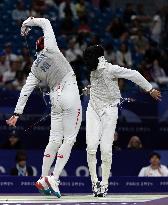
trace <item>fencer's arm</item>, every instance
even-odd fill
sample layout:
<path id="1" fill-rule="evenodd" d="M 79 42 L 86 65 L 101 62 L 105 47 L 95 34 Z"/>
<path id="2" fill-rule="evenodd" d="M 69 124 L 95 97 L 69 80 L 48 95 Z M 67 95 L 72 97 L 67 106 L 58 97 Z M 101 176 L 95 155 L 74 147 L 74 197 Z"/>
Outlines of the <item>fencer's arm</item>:
<path id="1" fill-rule="evenodd" d="M 19 115 L 23 113 L 24 108 L 28 99 L 28 98 L 36 86 L 39 82 L 39 80 L 30 72 L 28 77 L 27 78 L 26 83 L 23 87 L 21 91 L 20 96 L 18 100 L 17 105 L 16 105 L 14 113 L 19 114 Z"/>
<path id="2" fill-rule="evenodd" d="M 138 71 L 129 69 L 122 67 L 121 67 L 117 65 L 112 65 L 112 67 L 110 69 L 112 73 L 112 75 L 116 77 L 117 78 L 123 78 L 129 80 L 133 82 L 139 86 L 143 89 L 148 92 L 152 90 L 152 86 Z"/>
<path id="3" fill-rule="evenodd" d="M 59 50 L 55 36 L 53 29 L 49 20 L 45 18 L 39 18 L 29 17 L 28 19 L 23 22 L 22 27 L 25 26 L 29 27 L 36 26 L 41 27 L 43 31 L 44 35 L 44 49 L 48 50 L 49 51 L 57 51 Z"/>

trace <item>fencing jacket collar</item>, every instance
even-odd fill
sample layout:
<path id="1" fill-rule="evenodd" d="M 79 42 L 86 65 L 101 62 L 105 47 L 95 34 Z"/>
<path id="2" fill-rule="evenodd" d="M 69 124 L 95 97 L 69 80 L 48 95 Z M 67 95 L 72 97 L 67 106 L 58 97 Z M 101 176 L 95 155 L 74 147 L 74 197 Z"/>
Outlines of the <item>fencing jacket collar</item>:
<path id="1" fill-rule="evenodd" d="M 104 56 L 102 56 L 98 58 L 99 62 L 97 68 L 98 70 L 106 67 L 107 60 L 106 60 Z"/>

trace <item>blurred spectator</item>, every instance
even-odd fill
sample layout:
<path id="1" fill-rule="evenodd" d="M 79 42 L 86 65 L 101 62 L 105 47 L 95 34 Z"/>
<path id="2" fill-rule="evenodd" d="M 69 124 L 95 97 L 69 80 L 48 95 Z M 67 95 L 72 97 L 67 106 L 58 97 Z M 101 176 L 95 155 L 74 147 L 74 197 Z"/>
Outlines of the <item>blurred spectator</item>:
<path id="1" fill-rule="evenodd" d="M 142 149 L 143 145 L 142 147 L 142 143 L 139 137 L 137 136 L 132 136 L 130 139 L 127 147 L 129 148 L 127 149 L 135 150 Z"/>
<path id="2" fill-rule="evenodd" d="M 55 7 L 56 5 L 56 4 L 55 0 L 45 0 L 46 5 L 50 6 L 51 7 Z M 58 0 L 56 0 L 56 1 L 57 1 Z"/>
<path id="3" fill-rule="evenodd" d="M 23 47 L 22 49 L 21 58 L 22 63 L 21 68 L 26 76 L 28 75 L 31 69 L 31 68 L 33 61 L 32 57 L 30 56 L 29 51 L 27 47 Z"/>
<path id="4" fill-rule="evenodd" d="M 99 6 L 99 4 L 100 0 L 91 0 L 91 1 L 93 5 L 93 6 L 98 8 Z"/>
<path id="5" fill-rule="evenodd" d="M 126 29 L 122 21 L 121 22 L 121 18 L 117 17 L 116 16 L 107 28 L 107 30 L 106 28 L 107 32 L 109 32 L 113 38 L 120 38 L 120 37 L 126 30 Z"/>
<path id="6" fill-rule="evenodd" d="M 76 29 L 75 26 L 75 25 L 71 16 L 72 15 L 68 15 L 63 19 L 62 19 L 60 27 L 61 33 L 61 34 L 66 35 L 70 35 L 74 34 Z"/>
<path id="7" fill-rule="evenodd" d="M 99 0 L 99 7 L 101 11 L 105 10 L 105 9 L 110 7 L 111 3 L 111 1 L 109 0 Z"/>
<path id="8" fill-rule="evenodd" d="M 138 3 L 136 9 L 137 9 L 136 12 L 137 17 L 142 23 L 146 23 L 149 22 L 150 18 L 151 20 L 150 16 L 147 15 L 145 10 L 144 3 Z"/>
<path id="9" fill-rule="evenodd" d="M 86 8 L 85 1 L 83 0 L 78 0 L 78 2 L 76 4 L 76 10 L 77 14 L 80 19 L 86 18 L 87 14 L 87 9 Z"/>
<path id="10" fill-rule="evenodd" d="M 124 44 L 129 45 L 127 44 L 130 37 L 128 32 L 125 32 L 121 34 L 123 35 L 120 36 L 120 38 L 118 42 L 118 46 L 117 47 L 122 44 Z"/>
<path id="11" fill-rule="evenodd" d="M 138 16 L 145 16 L 146 15 L 144 9 L 144 4 L 142 3 L 138 3 L 136 8 L 137 8 L 136 12 Z"/>
<path id="12" fill-rule="evenodd" d="M 130 51 L 129 52 L 128 47 L 127 45 L 123 43 L 122 45 L 121 43 L 120 50 L 119 49 L 116 53 L 116 61 L 118 65 L 125 67 L 131 67 L 132 65 L 132 57 Z"/>
<path id="13" fill-rule="evenodd" d="M 115 132 L 114 135 L 113 149 L 113 151 L 120 151 L 121 149 L 119 146 L 118 139 L 119 137 L 117 132 Z"/>
<path id="14" fill-rule="evenodd" d="M 19 69 L 16 73 L 15 79 L 12 83 L 12 88 L 16 90 L 19 90 L 20 91 L 24 85 L 26 81 L 26 77 L 23 71 L 19 71 Z"/>
<path id="15" fill-rule="evenodd" d="M 136 15 L 136 14 L 133 8 L 133 4 L 131 3 L 127 3 L 123 14 L 123 19 L 126 24 L 129 24 L 131 21 L 131 16 Z"/>
<path id="16" fill-rule="evenodd" d="M 2 80 L 3 73 L 7 71 L 8 69 L 8 68 L 5 62 L 6 61 L 6 57 L 5 52 L 1 51 L 0 54 L 0 83 Z"/>
<path id="17" fill-rule="evenodd" d="M 33 170 L 31 166 L 27 166 L 27 156 L 25 152 L 26 151 L 18 151 L 16 154 L 16 167 L 12 168 L 11 171 L 11 175 L 20 176 L 33 176 Z"/>
<path id="18" fill-rule="evenodd" d="M 59 6 L 59 18 L 62 19 L 68 16 L 72 17 L 72 19 L 77 19 L 77 17 L 75 5 L 72 1 L 68 0 L 66 0 L 62 2 Z"/>
<path id="19" fill-rule="evenodd" d="M 41 17 L 40 13 L 37 13 L 34 8 L 34 4 L 33 3 L 29 11 L 29 16 L 37 17 Z"/>
<path id="20" fill-rule="evenodd" d="M 5 61 L 6 66 L 9 68 L 10 68 L 10 61 L 13 61 L 11 60 L 16 59 L 17 55 L 16 57 L 16 54 L 13 53 L 12 48 L 12 43 L 9 42 L 5 44 L 5 46 L 4 51 L 6 56 Z"/>
<path id="21" fill-rule="evenodd" d="M 164 12 L 165 20 L 164 25 L 166 31 L 168 28 L 168 5 L 167 5 L 163 8 L 165 8 Z"/>
<path id="22" fill-rule="evenodd" d="M 6 83 L 10 83 L 15 80 L 16 72 L 21 69 L 21 62 L 19 58 L 17 56 L 16 58 L 11 60 L 10 63 L 10 70 L 6 71 L 5 73 L 4 71 L 3 78 L 3 82 Z"/>
<path id="23" fill-rule="evenodd" d="M 166 50 L 167 49 L 163 50 L 162 50 L 160 55 L 159 62 L 159 63 L 162 68 L 164 68 L 164 70 L 167 76 L 168 74 L 168 49 Z"/>
<path id="24" fill-rule="evenodd" d="M 90 25 L 89 27 L 88 22 L 86 18 L 84 19 L 82 19 L 79 26 L 78 31 L 78 33 L 89 34 L 91 32 Z"/>
<path id="25" fill-rule="evenodd" d="M 75 36 L 76 38 L 76 45 L 82 49 L 80 50 L 85 50 L 87 46 L 87 44 L 85 40 L 85 33 L 79 33 Z"/>
<path id="26" fill-rule="evenodd" d="M 21 142 L 19 138 L 17 133 L 15 132 L 17 131 L 12 131 L 9 135 L 9 137 L 6 142 L 2 145 L 1 146 L 2 149 L 21 149 L 22 147 Z"/>
<path id="27" fill-rule="evenodd" d="M 165 72 L 163 68 L 160 67 L 158 59 L 157 61 L 156 59 L 153 63 L 153 68 L 152 66 L 151 73 L 152 71 L 151 75 L 155 82 L 157 82 L 159 84 L 168 84 L 168 77 Z"/>
<path id="28" fill-rule="evenodd" d="M 147 48 L 148 43 L 148 39 L 147 38 L 143 36 L 143 34 L 142 30 L 139 30 L 138 33 L 138 35 L 134 37 L 133 41 L 136 51 L 138 51 L 140 53 L 144 54 Z"/>
<path id="29" fill-rule="evenodd" d="M 146 63 L 152 65 L 152 64 L 155 59 L 159 59 L 160 58 L 160 54 L 161 54 L 159 49 L 156 47 L 156 43 L 153 42 L 149 42 L 146 46 L 146 50 L 144 55 L 144 59 Z"/>
<path id="30" fill-rule="evenodd" d="M 140 21 L 137 16 L 133 15 L 132 17 L 131 15 L 131 21 L 129 27 L 128 25 L 129 29 L 130 35 L 133 36 L 137 35 L 138 31 L 142 28 L 141 27 Z"/>
<path id="31" fill-rule="evenodd" d="M 145 62 L 142 62 L 140 67 L 139 71 L 145 78 L 146 79 L 151 83 L 153 88 L 157 89 L 160 87 L 158 85 L 154 80 L 152 76 L 152 70 L 151 72 L 152 68 L 150 64 L 146 64 Z"/>
<path id="32" fill-rule="evenodd" d="M 153 79 L 151 75 L 151 67 L 149 66 L 143 61 L 140 66 L 140 71 L 139 69 L 140 72 L 145 78 L 146 79 L 150 82 L 154 80 Z"/>
<path id="33" fill-rule="evenodd" d="M 168 24 L 163 33 L 163 36 L 161 40 L 161 44 L 166 48 L 168 48 Z"/>
<path id="34" fill-rule="evenodd" d="M 82 66 L 83 62 L 82 57 L 83 53 L 81 49 L 76 45 L 78 44 L 76 44 L 74 39 L 71 39 L 69 42 L 68 50 L 65 51 L 65 56 L 66 58 L 70 63 L 75 73 L 77 79 L 78 85 L 80 88 L 81 86 L 83 74 Z"/>
<path id="35" fill-rule="evenodd" d="M 116 60 L 115 59 L 115 53 L 113 49 L 113 46 L 110 44 L 109 44 L 105 47 L 105 51 L 104 54 L 107 61 L 113 64 L 115 64 Z"/>
<path id="36" fill-rule="evenodd" d="M 162 29 L 162 21 L 160 15 L 156 14 L 155 16 L 154 14 L 152 25 L 151 32 L 151 36 L 152 40 L 158 43 L 160 42 L 161 33 Z"/>
<path id="37" fill-rule="evenodd" d="M 92 35 L 90 41 L 89 45 L 97 45 L 101 43 L 100 38 L 98 35 Z"/>
<path id="38" fill-rule="evenodd" d="M 77 47 L 74 40 L 72 38 L 69 42 L 69 44 L 68 48 L 65 52 L 65 56 L 67 60 L 71 63 L 73 63 L 77 61 L 82 58 L 82 54 L 83 54 L 82 50 L 81 50 L 78 48 Z"/>
<path id="39" fill-rule="evenodd" d="M 29 17 L 29 11 L 25 9 L 24 2 L 21 0 L 19 0 L 16 5 L 16 10 L 15 8 L 12 12 L 12 16 L 13 20 L 17 21 L 18 25 L 19 24 L 23 23 L 21 22 L 25 20 Z"/>
<path id="40" fill-rule="evenodd" d="M 47 10 L 47 6 L 44 0 L 33 0 L 32 2 L 33 4 L 32 5 L 31 12 L 30 12 L 32 16 L 38 17 L 42 17 L 42 16 L 45 12 Z"/>
<path id="41" fill-rule="evenodd" d="M 140 172 L 138 176 L 141 177 L 167 177 L 168 175 L 168 168 L 160 163 L 161 156 L 158 153 L 154 152 L 150 155 L 149 160 L 150 158 L 150 165 L 146 167 L 143 167 Z"/>

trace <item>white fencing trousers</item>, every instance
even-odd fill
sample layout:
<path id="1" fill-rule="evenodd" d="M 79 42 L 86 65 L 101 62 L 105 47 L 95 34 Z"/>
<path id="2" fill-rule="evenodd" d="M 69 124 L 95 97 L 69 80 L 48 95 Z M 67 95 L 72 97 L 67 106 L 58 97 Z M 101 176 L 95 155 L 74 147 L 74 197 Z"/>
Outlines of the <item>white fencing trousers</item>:
<path id="1" fill-rule="evenodd" d="M 91 177 L 92 183 L 97 182 L 98 180 L 96 170 L 96 165 L 97 161 L 96 158 L 96 154 L 99 144 L 100 144 L 101 155 L 102 165 L 102 183 L 107 186 L 111 168 L 112 160 L 112 146 L 114 139 L 114 135 L 116 127 L 118 116 L 118 107 L 112 107 L 110 106 L 106 107 L 100 111 L 99 112 L 94 110 L 90 104 L 89 103 L 88 108 L 86 114 L 86 132 L 87 154 L 87 160 Z"/>
<path id="2" fill-rule="evenodd" d="M 75 76 L 71 76 L 63 82 L 50 92 L 51 104 L 52 105 L 51 110 L 51 126 L 49 142 L 44 153 L 42 171 L 42 176 L 47 176 L 54 160 L 57 157 L 55 168 L 53 174 L 58 179 L 65 165 L 69 158 L 73 144 L 75 143 L 76 139 L 81 123 L 82 115 L 82 111 L 79 92 Z"/>

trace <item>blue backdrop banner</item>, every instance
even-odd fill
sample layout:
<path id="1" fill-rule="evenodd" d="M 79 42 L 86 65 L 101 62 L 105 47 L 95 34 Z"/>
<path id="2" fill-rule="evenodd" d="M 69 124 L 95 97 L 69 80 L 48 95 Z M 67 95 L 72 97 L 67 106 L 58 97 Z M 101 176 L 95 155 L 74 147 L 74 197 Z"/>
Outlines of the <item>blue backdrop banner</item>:
<path id="1" fill-rule="evenodd" d="M 142 167 L 150 165 L 149 164 L 149 156 L 152 151 L 153 150 L 140 150 L 136 151 L 132 150 L 120 150 L 122 151 L 117 151 L 113 153 L 112 174 L 112 176 L 138 176 L 139 173 Z M 86 156 L 86 150 L 80 151 L 82 150 L 73 150 L 71 154 L 70 158 L 62 173 L 62 176 L 67 177 L 88 177 L 89 173 Z M 0 153 L 0 175 L 10 175 L 11 169 L 16 166 L 15 155 L 16 157 L 16 151 L 12 150 L 1 150 Z M 38 176 L 41 174 L 41 170 L 43 155 L 43 150 L 31 150 L 27 151 L 27 153 L 28 158 L 27 163 L 28 166 L 33 166 L 34 176 Z M 161 163 L 166 166 L 168 165 L 168 151 L 163 151 L 155 150 L 161 154 Z M 97 154 L 98 161 L 97 172 L 99 177 L 101 177 L 100 155 L 99 150 Z M 52 172 L 55 164 L 54 162 L 53 165 L 50 171 L 51 172 Z"/>
<path id="2" fill-rule="evenodd" d="M 110 178 L 109 187 L 109 192 L 116 193 L 163 193 L 167 192 L 168 188 L 168 177 L 112 177 Z M 37 193 L 37 189 L 35 188 L 34 184 L 38 179 L 38 177 L 12 177 L 2 176 L 4 177 L 0 177 L 0 193 Z M 63 193 L 91 193 L 91 185 L 90 178 L 88 177 L 62 177 L 61 179 L 60 190 Z"/>

